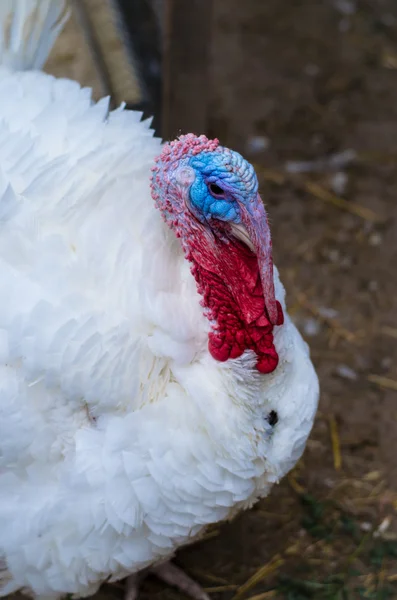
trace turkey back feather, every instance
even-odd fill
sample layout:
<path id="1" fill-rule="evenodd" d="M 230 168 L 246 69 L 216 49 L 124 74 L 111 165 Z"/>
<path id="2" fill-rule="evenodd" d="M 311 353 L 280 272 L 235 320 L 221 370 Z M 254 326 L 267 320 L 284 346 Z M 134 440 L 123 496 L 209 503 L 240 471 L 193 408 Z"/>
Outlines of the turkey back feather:
<path id="1" fill-rule="evenodd" d="M 57 37 L 68 17 L 68 12 L 65 0 L 1 0 L 0 5 L 0 64 L 13 70 L 20 70 L 41 69 L 45 62 Z"/>
<path id="2" fill-rule="evenodd" d="M 68 18 L 69 14 L 65 0 L 1 0 L 0 5 L 0 66 L 16 71 L 38 69 L 42 68 L 59 34 Z M 0 595 L 10 594 L 18 589 L 18 585 L 14 584 L 7 568 L 6 561 L 0 558 Z M 0 213 L 4 214 L 4 194 Z"/>

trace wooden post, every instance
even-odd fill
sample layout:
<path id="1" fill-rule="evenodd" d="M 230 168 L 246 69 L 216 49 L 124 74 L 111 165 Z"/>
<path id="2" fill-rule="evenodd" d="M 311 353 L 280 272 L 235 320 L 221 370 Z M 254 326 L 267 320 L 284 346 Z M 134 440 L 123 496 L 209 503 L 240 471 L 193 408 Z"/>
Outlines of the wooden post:
<path id="1" fill-rule="evenodd" d="M 212 10 L 213 0 L 164 0 L 164 39 L 162 68 L 163 72 L 163 80 L 162 135 L 164 139 L 171 139 L 182 133 L 190 132 L 200 134 L 207 132 L 207 115 L 210 85 L 209 78 L 209 62 L 211 49 L 212 27 Z"/>
<path id="2" fill-rule="evenodd" d="M 153 126 L 157 133 L 162 133 L 161 119 L 162 113 L 162 43 L 161 24 L 159 17 L 151 0 L 113 0 L 120 18 L 120 28 L 122 36 L 126 38 L 126 45 L 128 49 L 133 67 L 140 83 L 142 100 L 137 104 L 130 104 L 129 108 L 144 111 L 145 116 L 154 116 Z"/>

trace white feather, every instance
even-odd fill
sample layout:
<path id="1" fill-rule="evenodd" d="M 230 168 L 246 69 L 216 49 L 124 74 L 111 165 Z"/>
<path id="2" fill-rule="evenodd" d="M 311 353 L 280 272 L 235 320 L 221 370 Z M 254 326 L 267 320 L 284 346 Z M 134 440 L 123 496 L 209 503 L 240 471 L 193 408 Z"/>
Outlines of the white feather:
<path id="1" fill-rule="evenodd" d="M 0 64 L 16 70 L 35 69 L 41 69 L 45 62 L 52 47 L 68 16 L 66 8 L 66 0 L 0 0 Z"/>

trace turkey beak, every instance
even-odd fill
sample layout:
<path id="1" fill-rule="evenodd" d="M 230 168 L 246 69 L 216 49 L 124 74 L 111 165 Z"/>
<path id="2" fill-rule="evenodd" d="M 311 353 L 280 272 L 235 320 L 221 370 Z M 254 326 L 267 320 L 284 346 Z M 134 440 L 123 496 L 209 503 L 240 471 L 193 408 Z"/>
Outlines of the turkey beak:
<path id="1" fill-rule="evenodd" d="M 258 193 L 250 203 L 240 205 L 242 224 L 232 227 L 237 236 L 253 250 L 257 257 L 267 312 L 270 321 L 273 325 L 277 325 L 279 318 L 277 305 L 275 295 L 273 271 L 272 248 L 271 235 L 266 212 L 261 198 Z"/>

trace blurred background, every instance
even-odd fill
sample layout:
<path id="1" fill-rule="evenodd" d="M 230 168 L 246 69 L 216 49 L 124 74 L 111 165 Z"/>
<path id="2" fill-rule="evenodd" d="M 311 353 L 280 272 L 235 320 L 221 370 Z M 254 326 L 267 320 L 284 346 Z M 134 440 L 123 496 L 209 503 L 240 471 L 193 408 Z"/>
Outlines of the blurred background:
<path id="1" fill-rule="evenodd" d="M 241 152 L 254 163 L 271 220 L 275 259 L 287 290 L 289 311 L 310 345 L 322 386 L 320 410 L 305 455 L 295 470 L 266 499 L 230 524 L 215 528 L 202 542 L 179 553 L 178 560 L 208 591 L 215 600 L 315 599 L 397 598 L 397 285 L 396 276 L 397 254 L 397 3 L 391 0 L 75 0 L 70 18 L 47 64 L 46 71 L 93 87 L 94 99 L 111 93 L 115 106 L 125 99 L 129 106 L 154 115 L 155 132 L 167 139 L 188 131 L 220 137 L 221 143 Z M 163 600 L 181 597 L 179 593 L 149 578 L 140 597 Z M 96 598 L 123 598 L 123 585 L 104 586 Z"/>

